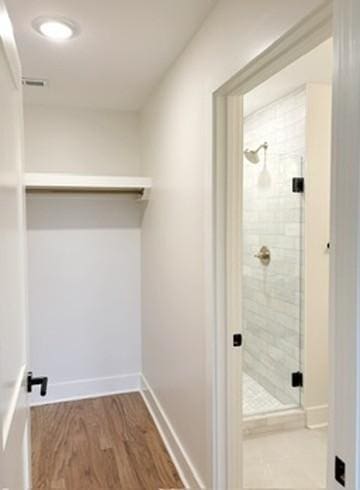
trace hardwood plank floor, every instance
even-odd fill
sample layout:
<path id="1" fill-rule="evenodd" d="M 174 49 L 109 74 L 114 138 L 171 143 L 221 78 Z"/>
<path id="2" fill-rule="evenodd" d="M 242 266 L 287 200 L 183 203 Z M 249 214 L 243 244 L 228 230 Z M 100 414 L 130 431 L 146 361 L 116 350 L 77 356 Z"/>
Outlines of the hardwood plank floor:
<path id="1" fill-rule="evenodd" d="M 140 394 L 134 393 L 79 401 L 55 404 L 32 408 L 31 412 L 32 426 L 32 459 L 33 489 L 90 490 L 102 490 L 115 489 L 138 490 L 181 489 L 183 485 Z"/>

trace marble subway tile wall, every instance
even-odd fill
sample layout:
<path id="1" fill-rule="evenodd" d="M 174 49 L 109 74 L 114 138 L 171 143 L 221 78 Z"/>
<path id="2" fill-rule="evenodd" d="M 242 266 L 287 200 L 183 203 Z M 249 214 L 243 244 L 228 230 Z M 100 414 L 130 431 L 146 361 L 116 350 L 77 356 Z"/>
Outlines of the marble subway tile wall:
<path id="1" fill-rule="evenodd" d="M 266 159 L 262 150 L 260 163 L 255 165 L 244 159 L 243 248 L 244 257 L 243 276 L 244 371 L 284 405 L 298 405 L 300 401 L 300 389 L 291 387 L 291 373 L 299 370 L 301 362 L 302 288 L 303 238 L 303 194 L 292 193 L 292 179 L 303 175 L 303 159 L 305 152 L 306 95 L 305 86 L 261 109 L 246 118 L 244 132 L 244 148 L 255 149 L 265 141 L 269 144 Z M 271 262 L 267 267 L 253 256 L 265 245 L 271 250 Z"/>

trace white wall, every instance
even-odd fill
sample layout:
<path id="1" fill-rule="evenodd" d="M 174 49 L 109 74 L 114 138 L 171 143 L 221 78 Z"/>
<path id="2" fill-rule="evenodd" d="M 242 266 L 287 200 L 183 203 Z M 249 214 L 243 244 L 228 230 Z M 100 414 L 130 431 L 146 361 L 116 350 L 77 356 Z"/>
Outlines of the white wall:
<path id="1" fill-rule="evenodd" d="M 142 113 L 143 153 L 143 173 L 154 178 L 154 188 L 143 226 L 143 331 L 143 372 L 201 479 L 211 488 L 211 460 L 211 353 L 208 347 L 210 335 L 212 307 L 210 292 L 211 278 L 210 272 L 212 129 L 212 93 L 217 88 L 318 4 L 317 0 L 304 0 L 300 2 L 257 0 L 242 3 L 238 0 L 222 0 L 217 5 L 199 32 L 149 100 Z"/>
<path id="2" fill-rule="evenodd" d="M 26 171 L 39 172 L 64 172 L 84 174 L 121 175 L 125 176 L 138 175 L 139 169 L 139 136 L 138 117 L 137 113 L 71 108 L 64 108 L 53 106 L 43 106 L 25 105 L 25 127 Z"/>
<path id="3" fill-rule="evenodd" d="M 50 384 L 48 397 L 40 400 L 38 395 L 33 396 L 33 402 L 75 398 L 138 388 L 141 368 L 141 251 L 141 223 L 144 205 L 130 196 L 91 194 L 32 194 L 27 195 L 30 332 L 30 365 L 36 375 L 48 375 Z M 25 124 L 27 168 L 32 170 L 122 174 L 138 174 L 139 152 L 136 115 L 128 114 L 35 107 L 27 107 Z"/>
<path id="4" fill-rule="evenodd" d="M 330 179 L 331 157 L 331 86 L 327 84 L 312 84 L 307 85 L 306 91 L 307 97 L 305 181 L 305 257 L 304 291 L 305 297 L 304 311 L 305 317 L 304 356 L 305 378 L 303 403 L 307 413 L 307 425 L 312 426 L 320 425 L 327 422 L 328 389 L 328 376 L 329 368 L 328 364 L 329 344 L 328 338 L 329 326 L 329 251 L 326 246 L 330 239 Z"/>

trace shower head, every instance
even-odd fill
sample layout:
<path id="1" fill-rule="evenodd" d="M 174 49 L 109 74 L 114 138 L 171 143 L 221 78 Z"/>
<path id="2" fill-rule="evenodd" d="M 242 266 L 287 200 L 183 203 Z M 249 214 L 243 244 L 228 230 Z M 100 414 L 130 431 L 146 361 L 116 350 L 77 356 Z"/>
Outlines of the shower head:
<path id="1" fill-rule="evenodd" d="M 247 149 L 244 151 L 244 154 L 247 160 L 251 163 L 256 164 L 260 162 L 259 152 L 262 148 L 266 153 L 266 151 L 268 148 L 268 143 L 266 142 L 261 145 L 255 150 L 251 150 Z"/>
<path id="2" fill-rule="evenodd" d="M 255 164 L 259 163 L 260 160 L 258 152 L 252 150 L 246 149 L 244 152 L 244 154 L 247 160 L 251 163 Z"/>

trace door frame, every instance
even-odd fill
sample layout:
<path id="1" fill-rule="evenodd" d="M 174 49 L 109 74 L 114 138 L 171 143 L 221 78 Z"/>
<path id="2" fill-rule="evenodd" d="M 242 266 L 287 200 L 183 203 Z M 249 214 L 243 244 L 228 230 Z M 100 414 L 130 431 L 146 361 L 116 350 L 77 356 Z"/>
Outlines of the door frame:
<path id="1" fill-rule="evenodd" d="M 242 294 L 241 273 L 242 170 L 243 98 L 245 94 L 329 38 L 333 35 L 333 4 L 327 1 L 301 21 L 222 86 L 213 95 L 214 147 L 213 176 L 214 200 L 213 205 L 214 296 L 215 302 L 214 355 L 215 360 L 214 373 L 214 427 L 213 442 L 214 452 L 213 479 L 215 488 L 242 489 L 242 396 L 241 392 L 242 376 L 242 349 L 233 347 L 233 334 L 242 332 L 241 319 L 241 298 Z M 334 362 L 335 352 L 335 323 L 333 320 L 329 328 L 330 348 L 330 359 Z M 336 432 L 334 411 L 330 408 L 329 426 L 332 433 Z M 330 436 L 329 462 L 333 461 L 334 449 L 332 442 L 335 438 Z M 333 182 L 332 192 L 344 193 L 344 189 L 340 189 L 337 182 Z M 336 223 L 332 222 L 333 236 L 336 232 Z M 334 263 L 334 249 L 332 245 L 331 262 Z M 329 464 L 329 468 L 332 477 L 333 464 Z M 330 289 L 334 289 L 332 279 Z"/>

